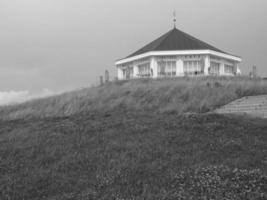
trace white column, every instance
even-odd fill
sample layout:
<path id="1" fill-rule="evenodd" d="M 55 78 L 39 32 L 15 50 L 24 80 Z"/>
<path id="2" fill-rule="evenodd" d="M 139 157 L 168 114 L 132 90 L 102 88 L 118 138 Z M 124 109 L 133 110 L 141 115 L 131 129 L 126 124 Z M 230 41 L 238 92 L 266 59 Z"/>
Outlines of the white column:
<path id="1" fill-rule="evenodd" d="M 137 64 L 136 66 L 135 64 L 133 67 L 133 77 L 136 78 L 138 77 L 138 72 L 139 74 L 138 68 Z"/>
<path id="2" fill-rule="evenodd" d="M 184 74 L 183 64 L 183 60 L 181 58 L 178 58 L 177 62 L 176 60 L 176 76 L 183 76 Z"/>
<path id="3" fill-rule="evenodd" d="M 204 73 L 205 75 L 209 75 L 210 60 L 210 56 L 208 55 L 206 55 L 204 61 L 205 59 L 204 69 Z"/>
<path id="4" fill-rule="evenodd" d="M 123 72 L 121 68 L 119 67 L 117 67 L 117 70 L 118 80 L 122 80 L 123 78 Z"/>
<path id="5" fill-rule="evenodd" d="M 241 69 L 240 68 L 239 63 L 234 64 L 236 65 L 236 75 L 241 75 L 242 73 Z"/>
<path id="6" fill-rule="evenodd" d="M 234 65 L 234 72 L 237 76 L 238 72 L 238 63 L 236 62 L 235 61 L 233 67 Z"/>
<path id="7" fill-rule="evenodd" d="M 155 58 L 156 57 L 151 57 L 150 62 L 150 70 L 151 68 L 153 72 L 153 76 L 151 77 L 156 78 L 157 78 L 158 75 L 157 62 Z"/>
<path id="8" fill-rule="evenodd" d="M 219 71 L 220 75 L 225 75 L 224 68 L 224 61 L 220 61 L 220 67 Z"/>

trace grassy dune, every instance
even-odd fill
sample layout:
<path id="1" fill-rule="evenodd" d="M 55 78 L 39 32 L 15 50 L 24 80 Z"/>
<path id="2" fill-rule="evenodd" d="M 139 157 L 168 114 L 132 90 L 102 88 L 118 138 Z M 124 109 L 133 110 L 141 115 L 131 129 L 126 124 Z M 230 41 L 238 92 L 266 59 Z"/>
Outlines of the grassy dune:
<path id="1" fill-rule="evenodd" d="M 221 78 L 202 78 L 196 79 L 180 78 L 178 79 L 148 80 L 138 80 L 111 83 L 105 86 L 81 90 L 53 97 L 31 101 L 23 104 L 1 107 L 0 112 L 0 200 L 7 200 L 75 200 L 185 200 L 189 199 L 240 200 L 267 200 L 267 119 L 257 119 L 244 116 L 223 116 L 215 114 L 203 113 L 237 98 L 248 95 L 267 94 L 267 83 L 260 80 Z"/>
<path id="2" fill-rule="evenodd" d="M 67 93 L 53 97 L 40 99 L 17 105 L 9 106 L 0 108 L 0 119 L 7 119 L 30 118 L 36 117 L 39 118 L 55 116 L 68 116 L 77 113 L 88 111 L 111 111 L 121 107 L 127 108 L 129 110 L 147 111 L 157 113 L 164 113 L 168 112 L 181 113 L 189 112 L 200 113 L 207 112 L 238 98 L 249 95 L 267 94 L 267 81 L 250 79 L 242 77 L 238 78 L 229 78 L 223 77 L 219 78 L 205 77 L 203 78 L 183 78 L 171 79 L 149 80 L 138 80 L 115 82 L 99 87 L 91 88 Z"/>
<path id="3" fill-rule="evenodd" d="M 267 198 L 267 159 L 267 120 L 206 114 L 187 115 L 165 114 L 155 115 L 142 112 L 127 112 L 125 109 L 110 113 L 85 113 L 67 117 L 24 120 L 0 121 L 0 200 L 38 199 L 49 200 L 111 200 L 143 200 L 212 199 L 216 200 L 227 199 L 233 200 L 254 199 L 262 200 Z"/>

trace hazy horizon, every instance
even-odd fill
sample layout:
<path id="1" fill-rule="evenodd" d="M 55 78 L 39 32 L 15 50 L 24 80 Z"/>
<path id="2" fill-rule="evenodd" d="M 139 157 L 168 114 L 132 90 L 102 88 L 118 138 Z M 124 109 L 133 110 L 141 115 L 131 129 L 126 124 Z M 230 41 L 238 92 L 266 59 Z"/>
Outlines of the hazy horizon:
<path id="1" fill-rule="evenodd" d="M 172 0 L 146 1 L 112 0 L 108 1 L 98 0 L 85 1 L 81 0 L 0 0 L 0 86 L 0 100 L 7 102 L 9 99 L 20 98 L 18 93 L 28 97 L 33 96 L 51 94 L 83 87 L 87 87 L 99 83 L 99 76 L 104 74 L 105 69 L 109 70 L 112 79 L 116 76 L 114 61 L 130 54 L 173 28 L 172 13 L 176 10 L 177 22 L 177 28 L 214 46 L 222 50 L 242 57 L 241 69 L 244 74 L 248 74 L 253 65 L 257 66 L 258 74 L 267 78 L 267 68 L 265 64 L 265 54 L 267 50 L 267 39 L 266 14 L 267 2 L 263 0 L 249 0 L 245 1 L 239 0 L 232 1 L 228 0 L 182 0 L 178 1 Z"/>

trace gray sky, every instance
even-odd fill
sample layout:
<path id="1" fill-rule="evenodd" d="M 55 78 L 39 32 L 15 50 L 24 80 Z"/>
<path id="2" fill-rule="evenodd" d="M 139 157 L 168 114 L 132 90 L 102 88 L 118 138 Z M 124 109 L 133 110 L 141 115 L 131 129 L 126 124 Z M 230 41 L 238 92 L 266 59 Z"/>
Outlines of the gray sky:
<path id="1" fill-rule="evenodd" d="M 241 56 L 243 60 L 241 70 L 247 74 L 255 64 L 258 68 L 258 72 L 263 76 L 267 76 L 267 69 L 265 65 L 267 49 L 267 0 L 261 0 L 136 0 L 0 0 L 0 92 L 17 91 L 27 91 L 31 93 L 39 93 L 43 90 L 57 92 L 76 88 L 85 87 L 97 82 L 99 75 L 104 74 L 105 69 L 109 70 L 113 78 L 115 74 L 114 60 L 124 57 L 165 33 L 172 28 L 172 11 L 176 10 L 178 28 L 190 34 L 227 52 Z"/>

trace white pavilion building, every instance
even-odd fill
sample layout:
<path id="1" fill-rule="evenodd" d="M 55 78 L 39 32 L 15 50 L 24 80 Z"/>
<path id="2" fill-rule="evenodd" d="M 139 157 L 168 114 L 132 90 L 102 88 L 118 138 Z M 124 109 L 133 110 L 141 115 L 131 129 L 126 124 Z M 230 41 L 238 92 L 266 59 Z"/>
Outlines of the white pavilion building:
<path id="1" fill-rule="evenodd" d="M 166 77 L 189 76 L 207 76 L 211 75 L 220 76 L 234 76 L 241 73 L 239 66 L 241 59 L 239 56 L 235 56 L 220 50 L 212 46 L 181 31 L 174 27 L 173 29 L 127 57 L 116 62 L 118 80 L 137 78 L 155 78 Z"/>

